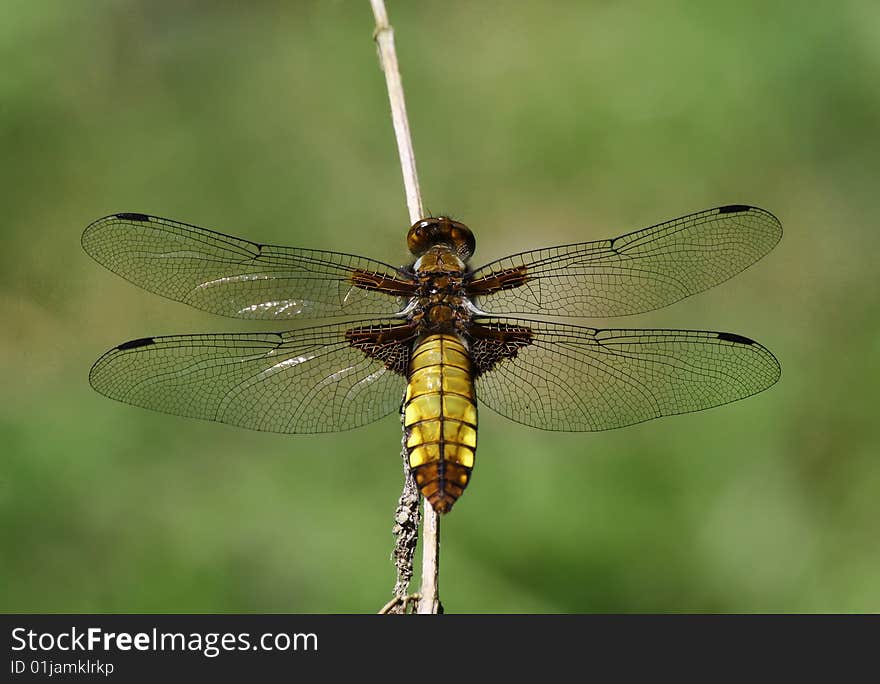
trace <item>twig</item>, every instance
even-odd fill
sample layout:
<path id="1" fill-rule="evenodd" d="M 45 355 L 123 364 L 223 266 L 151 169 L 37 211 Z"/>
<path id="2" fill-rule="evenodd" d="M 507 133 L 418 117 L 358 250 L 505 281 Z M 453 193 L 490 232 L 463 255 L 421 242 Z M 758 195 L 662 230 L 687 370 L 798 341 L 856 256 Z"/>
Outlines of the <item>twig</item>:
<path id="1" fill-rule="evenodd" d="M 439 596 L 439 549 L 440 529 L 439 515 L 432 507 L 427 498 L 424 498 L 424 520 L 422 530 L 422 539 L 423 549 L 421 586 L 417 614 L 436 614 L 442 611 Z"/>
<path id="2" fill-rule="evenodd" d="M 393 533 L 396 539 L 393 556 L 397 572 L 397 578 L 394 589 L 394 599 L 382 609 L 379 613 L 406 613 L 413 597 L 409 596 L 409 587 L 413 572 L 413 560 L 418 540 L 420 517 L 419 509 L 420 497 L 419 490 L 412 477 L 408 463 L 408 455 L 406 445 L 406 434 L 403 423 L 403 413 L 401 413 L 401 427 L 402 431 L 401 448 L 401 455 L 403 463 L 404 485 L 394 517 L 395 522 Z"/>
<path id="3" fill-rule="evenodd" d="M 374 38 L 377 44 L 382 68 L 385 74 L 394 128 L 404 183 L 411 225 L 424 216 L 401 79 L 394 44 L 393 29 L 389 23 L 384 0 L 370 0 L 376 24 Z M 437 613 L 440 608 L 438 588 L 439 572 L 439 517 L 425 498 L 424 505 L 422 582 L 418 607 L 418 613 Z M 404 460 L 405 482 L 397 513 L 404 518 L 403 524 L 396 518 L 396 530 L 418 529 L 418 511 L 417 502 L 412 506 L 411 492 L 414 486 L 407 462 L 405 443 L 402 447 L 402 455 Z M 399 534 L 395 552 L 398 568 L 398 580 L 395 586 L 395 594 L 399 599 L 406 595 L 412 571 L 412 554 L 415 547 L 410 548 L 408 541 L 401 546 L 401 537 Z M 403 555 L 397 556 L 399 550 Z"/>
<path id="4" fill-rule="evenodd" d="M 408 210 L 411 224 L 424 217 L 414 154 L 406 110 L 403 90 L 394 43 L 393 29 L 389 23 L 384 0 L 370 0 L 376 23 L 374 38 L 377 44 L 380 58 L 380 63 L 385 75 L 391 109 L 393 126 L 397 143 L 404 183 Z"/>

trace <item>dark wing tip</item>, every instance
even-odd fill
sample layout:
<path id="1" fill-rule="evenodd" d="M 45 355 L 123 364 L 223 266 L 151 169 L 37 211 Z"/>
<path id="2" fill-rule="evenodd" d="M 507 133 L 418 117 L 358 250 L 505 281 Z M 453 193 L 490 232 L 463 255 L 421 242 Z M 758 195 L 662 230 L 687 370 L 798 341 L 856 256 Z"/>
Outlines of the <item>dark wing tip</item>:
<path id="1" fill-rule="evenodd" d="M 746 345 L 753 345 L 757 343 L 753 340 L 744 336 L 733 333 L 719 332 L 717 334 L 718 339 L 721 340 Z"/>
<path id="2" fill-rule="evenodd" d="M 122 351 L 134 349 L 155 344 L 155 339 L 151 337 L 147 338 L 141 338 L 128 341 L 121 344 L 116 347 L 116 350 Z"/>
<path id="3" fill-rule="evenodd" d="M 772 352 L 756 341 L 744 336 L 735 333 L 723 332 L 717 332 L 716 335 L 719 340 L 749 347 L 763 359 L 764 363 L 764 367 L 768 374 L 768 381 L 754 393 L 764 390 L 776 383 L 780 379 L 782 370 L 779 360 L 774 356 Z"/>
<path id="4" fill-rule="evenodd" d="M 754 208 L 748 205 L 736 204 L 732 204 L 730 205 L 726 205 L 718 208 L 718 213 L 721 214 L 736 213 L 740 213 L 748 211 Z"/>
<path id="5" fill-rule="evenodd" d="M 719 207 L 716 210 L 718 214 L 726 214 L 745 213 L 752 212 L 763 215 L 768 218 L 781 229 L 781 222 L 773 213 L 765 209 L 751 205 L 737 204 L 732 204 Z"/>
<path id="6" fill-rule="evenodd" d="M 99 227 L 109 223 L 116 223 L 120 221 L 126 221 L 143 223 L 152 221 L 154 217 L 146 214 L 134 212 L 121 212 L 107 215 L 95 220 L 88 225 L 84 231 L 84 236 L 93 231 L 97 230 Z"/>
<path id="7" fill-rule="evenodd" d="M 749 205 L 739 204 L 732 204 L 719 207 L 716 210 L 719 215 L 743 213 L 752 213 L 752 216 L 761 217 L 761 222 L 764 226 L 773 241 L 771 248 L 781 239 L 783 231 L 781 221 L 771 212 L 761 208 Z"/>
<path id="8" fill-rule="evenodd" d="M 97 260 L 94 241 L 99 239 L 101 232 L 107 225 L 117 223 L 120 221 L 126 221 L 143 223 L 150 222 L 153 217 L 142 213 L 130 212 L 122 212 L 105 216 L 94 221 L 85 228 L 81 237 L 81 244 L 85 252 Z"/>
<path id="9" fill-rule="evenodd" d="M 127 220 L 139 222 L 147 222 L 151 220 L 151 217 L 148 215 L 140 213 L 128 212 L 122 212 L 114 215 L 115 217 L 123 220 Z"/>

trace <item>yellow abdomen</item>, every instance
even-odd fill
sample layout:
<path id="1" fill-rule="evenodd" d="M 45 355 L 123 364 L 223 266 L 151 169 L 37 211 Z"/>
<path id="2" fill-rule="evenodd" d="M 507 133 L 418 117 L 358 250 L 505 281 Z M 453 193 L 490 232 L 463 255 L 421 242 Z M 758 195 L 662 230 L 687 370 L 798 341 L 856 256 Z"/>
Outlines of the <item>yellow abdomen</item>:
<path id="1" fill-rule="evenodd" d="M 409 381 L 404 402 L 404 425 L 406 430 L 409 464 L 421 492 L 439 513 L 448 512 L 467 486 L 474 463 L 476 444 L 477 415 L 471 362 L 463 342 L 454 334 L 431 334 L 418 343 L 412 353 L 409 370 Z"/>

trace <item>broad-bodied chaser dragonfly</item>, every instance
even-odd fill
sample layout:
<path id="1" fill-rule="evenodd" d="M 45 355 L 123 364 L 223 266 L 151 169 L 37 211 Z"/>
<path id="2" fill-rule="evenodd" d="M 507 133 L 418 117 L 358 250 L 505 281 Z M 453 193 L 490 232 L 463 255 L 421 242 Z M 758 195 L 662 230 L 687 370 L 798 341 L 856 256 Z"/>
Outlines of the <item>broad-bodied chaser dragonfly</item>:
<path id="1" fill-rule="evenodd" d="M 702 211 L 611 239 L 546 248 L 513 255 L 474 269 L 467 264 L 475 249 L 475 237 L 465 225 L 447 217 L 425 218 L 411 226 L 406 241 L 415 261 L 400 268 L 371 259 L 342 253 L 259 244 L 179 222 L 138 213 L 118 213 L 93 222 L 82 235 L 83 249 L 103 266 L 147 290 L 209 312 L 238 318 L 268 320 L 345 317 L 347 321 L 280 332 L 179 335 L 135 339 L 107 351 L 90 370 L 91 386 L 107 397 L 150 409 L 280 433 L 315 433 L 349 430 L 402 410 L 410 468 L 421 492 L 438 512 L 448 512 L 469 483 L 477 444 L 477 400 L 514 421 L 544 430 L 597 431 L 721 405 L 762 391 L 777 381 L 781 368 L 772 354 L 757 342 L 734 333 L 667 329 L 600 329 L 509 316 L 513 314 L 558 317 L 615 317 L 658 309 L 727 280 L 767 254 L 781 238 L 781 223 L 768 211 L 740 204 Z"/>

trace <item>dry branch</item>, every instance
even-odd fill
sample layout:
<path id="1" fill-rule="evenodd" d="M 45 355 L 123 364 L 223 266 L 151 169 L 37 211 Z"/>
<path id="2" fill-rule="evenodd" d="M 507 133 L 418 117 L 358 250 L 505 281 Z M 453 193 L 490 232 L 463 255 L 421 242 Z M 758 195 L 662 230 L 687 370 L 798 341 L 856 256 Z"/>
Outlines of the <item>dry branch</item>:
<path id="1" fill-rule="evenodd" d="M 383 0 L 370 0 L 376 24 L 374 36 L 379 51 L 380 63 L 385 74 L 395 134 L 403 177 L 410 223 L 414 223 L 424 216 L 402 85 L 394 43 L 394 35 Z M 395 588 L 395 599 L 383 608 L 383 612 L 402 612 L 406 610 L 406 597 L 412 572 L 412 561 L 417 535 L 413 536 L 412 531 L 418 529 L 418 497 L 413 498 L 414 485 L 407 461 L 406 446 L 402 444 L 402 456 L 404 460 L 405 481 L 395 519 L 395 532 L 397 539 L 395 554 L 398 576 Z M 440 608 L 438 588 L 439 572 L 439 516 L 425 498 L 422 544 L 423 548 L 422 577 L 418 613 L 438 613 Z M 399 601 L 403 607 L 402 611 L 395 611 L 394 601 Z"/>

